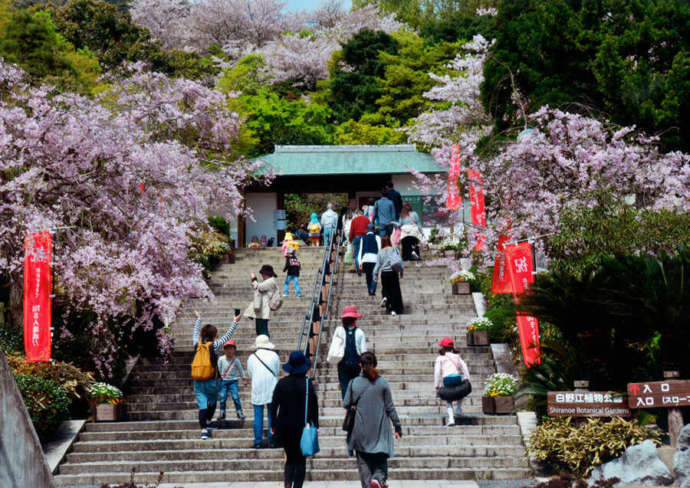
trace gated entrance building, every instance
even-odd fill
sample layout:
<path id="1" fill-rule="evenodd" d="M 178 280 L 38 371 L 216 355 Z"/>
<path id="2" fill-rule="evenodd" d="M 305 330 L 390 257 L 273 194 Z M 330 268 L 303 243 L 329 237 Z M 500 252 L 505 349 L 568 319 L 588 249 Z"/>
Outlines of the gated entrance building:
<path id="1" fill-rule="evenodd" d="M 437 174 L 444 171 L 429 154 L 419 152 L 414 145 L 351 145 L 347 146 L 276 146 L 274 153 L 258 158 L 264 165 L 261 171 L 265 173 L 272 170 L 276 175 L 270 186 L 253 186 L 246 189 L 246 203 L 253 211 L 253 219 L 239 219 L 236 231 L 237 244 L 243 248 L 253 236 L 271 238 L 277 243 L 282 239 L 282 233 L 276 224 L 274 211 L 284 209 L 284 195 L 290 193 L 338 193 L 345 194 L 360 207 L 370 197 L 378 198 L 385 183 L 392 181 L 396 190 L 401 193 L 403 199 L 411 203 L 426 225 L 431 225 L 430 219 L 434 211 L 433 207 L 425 206 L 419 191 L 415 186 L 411 170 L 426 174 Z M 317 209 L 319 214 L 326 209 Z"/>

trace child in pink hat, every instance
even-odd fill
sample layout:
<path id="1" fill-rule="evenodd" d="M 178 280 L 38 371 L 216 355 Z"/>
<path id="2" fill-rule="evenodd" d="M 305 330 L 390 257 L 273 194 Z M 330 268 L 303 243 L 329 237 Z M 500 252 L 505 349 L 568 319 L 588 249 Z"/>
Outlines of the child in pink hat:
<path id="1" fill-rule="evenodd" d="M 338 373 L 342 396 L 344 398 L 348 385 L 352 379 L 360 375 L 360 356 L 367 351 L 365 334 L 357 325 L 356 320 L 362 316 L 354 305 L 349 305 L 344 308 L 341 318 L 343 324 L 337 327 L 333 335 L 327 358 L 328 363 L 338 361 Z"/>

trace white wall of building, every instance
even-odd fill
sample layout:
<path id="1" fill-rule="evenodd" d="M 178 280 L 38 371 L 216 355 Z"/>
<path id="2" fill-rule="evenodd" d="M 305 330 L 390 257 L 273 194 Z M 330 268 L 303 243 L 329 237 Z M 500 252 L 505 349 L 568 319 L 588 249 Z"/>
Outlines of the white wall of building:
<path id="1" fill-rule="evenodd" d="M 247 205 L 253 212 L 253 220 L 248 218 L 246 222 L 246 240 L 248 245 L 254 235 L 260 239 L 264 234 L 269 240 L 272 236 L 277 243 L 277 233 L 274 224 L 273 213 L 277 208 L 277 193 L 246 193 L 246 200 Z"/>

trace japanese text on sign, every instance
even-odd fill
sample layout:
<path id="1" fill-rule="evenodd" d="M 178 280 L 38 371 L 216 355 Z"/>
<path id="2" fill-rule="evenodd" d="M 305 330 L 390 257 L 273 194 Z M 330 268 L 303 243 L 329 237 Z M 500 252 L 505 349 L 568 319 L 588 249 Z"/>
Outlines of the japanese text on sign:
<path id="1" fill-rule="evenodd" d="M 547 412 L 549 416 L 560 417 L 608 417 L 619 416 L 626 417 L 632 415 L 625 401 L 624 395 L 608 392 L 549 392 L 547 395 Z"/>
<path id="2" fill-rule="evenodd" d="M 668 381 L 637 383 L 628 384 L 628 403 L 630 408 L 639 409 L 646 408 L 673 407 L 690 406 L 690 380 L 668 380 Z"/>

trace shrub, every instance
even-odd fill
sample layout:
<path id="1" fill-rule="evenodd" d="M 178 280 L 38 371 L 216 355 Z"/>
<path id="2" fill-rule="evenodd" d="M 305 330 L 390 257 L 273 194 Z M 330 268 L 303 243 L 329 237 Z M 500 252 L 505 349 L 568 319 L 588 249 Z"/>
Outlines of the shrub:
<path id="1" fill-rule="evenodd" d="M 515 392 L 517 388 L 517 379 L 512 375 L 504 373 L 494 373 L 487 380 L 484 391 L 484 396 L 496 397 L 499 396 L 512 396 Z"/>
<path id="2" fill-rule="evenodd" d="M 64 389 L 57 383 L 51 380 L 33 376 L 20 374 L 15 376 L 15 380 L 20 391 L 37 433 L 41 439 L 45 439 L 55 432 L 60 425 L 68 416 L 69 398 Z"/>
<path id="3" fill-rule="evenodd" d="M 568 472 L 583 478 L 588 476 L 594 468 L 621 455 L 627 447 L 640 443 L 648 438 L 660 445 L 658 433 L 643 428 L 637 422 L 615 417 L 611 420 L 591 419 L 577 427 L 570 418 L 560 418 L 548 419 L 536 429 L 530 438 L 527 449 L 539 460 L 544 462 L 557 472 Z"/>
<path id="4" fill-rule="evenodd" d="M 55 382 L 66 392 L 70 402 L 69 407 L 70 413 L 74 416 L 84 416 L 89 412 L 88 393 L 89 389 L 94 382 L 92 374 L 81 370 L 72 364 L 58 361 L 34 363 L 29 362 L 21 355 L 11 355 L 6 358 L 12 370 L 15 375 L 27 375 Z"/>

